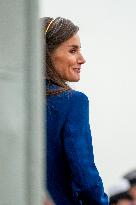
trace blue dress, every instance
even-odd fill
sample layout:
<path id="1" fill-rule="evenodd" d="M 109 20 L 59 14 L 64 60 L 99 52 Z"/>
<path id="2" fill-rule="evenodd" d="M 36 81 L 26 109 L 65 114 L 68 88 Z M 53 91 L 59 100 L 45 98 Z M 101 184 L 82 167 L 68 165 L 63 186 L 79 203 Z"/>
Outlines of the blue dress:
<path id="1" fill-rule="evenodd" d="M 89 122 L 89 104 L 88 99 L 86 95 L 78 91 L 73 90 L 69 90 L 57 95 L 52 95 L 47 97 L 46 121 L 47 131 L 47 143 L 46 141 L 47 151 L 46 156 L 47 160 L 47 164 L 46 177 L 47 188 L 50 194 L 56 205 L 108 205 L 108 198 L 104 191 L 103 184 L 100 176 L 95 164 L 94 159 L 92 141 L 91 132 Z M 50 85 L 50 89 L 55 89 L 59 88 L 56 84 Z M 46 81 L 47 85 L 48 87 L 48 81 Z"/>

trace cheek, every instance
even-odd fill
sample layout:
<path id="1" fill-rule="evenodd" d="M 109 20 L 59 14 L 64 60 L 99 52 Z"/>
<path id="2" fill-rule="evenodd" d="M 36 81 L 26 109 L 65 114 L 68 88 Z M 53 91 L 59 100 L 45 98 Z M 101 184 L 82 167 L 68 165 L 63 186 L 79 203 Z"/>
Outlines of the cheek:
<path id="1" fill-rule="evenodd" d="M 66 70 L 67 66 L 66 59 L 61 57 L 55 57 L 53 58 L 52 59 L 52 60 L 54 64 L 56 72 L 63 78 L 65 75 L 65 73 L 67 69 Z"/>
<path id="2" fill-rule="evenodd" d="M 73 69 L 74 65 L 75 67 L 76 61 L 74 56 L 71 57 L 71 55 L 69 58 L 65 59 L 64 64 L 68 70 L 69 70 Z"/>
<path id="3" fill-rule="evenodd" d="M 56 67 L 56 69 L 61 70 L 63 71 L 64 69 L 64 71 L 70 69 L 70 68 L 73 64 L 73 59 L 69 58 L 64 56 L 63 58 L 58 58 L 54 59 L 54 64 Z"/>
<path id="4" fill-rule="evenodd" d="M 76 62 L 76 60 L 75 56 L 73 56 L 68 53 L 65 54 L 65 53 L 62 54 L 61 52 L 61 55 L 56 55 L 52 56 L 52 59 L 56 70 L 59 75 L 61 75 L 61 77 L 64 77 L 66 74 L 66 76 L 71 74 L 71 73 Z"/>
<path id="5" fill-rule="evenodd" d="M 58 67 L 63 65 L 64 63 L 65 65 L 65 58 L 66 60 L 65 55 L 61 55 L 63 54 L 59 55 L 56 55 L 52 56 L 52 60 L 55 66 Z"/>

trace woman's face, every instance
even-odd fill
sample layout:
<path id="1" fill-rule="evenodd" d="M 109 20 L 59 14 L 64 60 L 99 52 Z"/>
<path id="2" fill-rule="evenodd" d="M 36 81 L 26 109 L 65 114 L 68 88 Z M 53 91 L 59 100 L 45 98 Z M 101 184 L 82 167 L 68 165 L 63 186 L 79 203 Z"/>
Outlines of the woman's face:
<path id="1" fill-rule="evenodd" d="M 79 35 L 77 34 L 75 34 L 75 35 L 66 41 L 64 42 L 52 52 L 51 57 L 52 60 L 54 64 L 56 70 L 59 75 L 63 80 L 71 82 L 76 82 L 80 80 L 80 75 L 81 65 L 85 63 L 85 60 L 82 55 L 80 49 L 81 48 Z"/>

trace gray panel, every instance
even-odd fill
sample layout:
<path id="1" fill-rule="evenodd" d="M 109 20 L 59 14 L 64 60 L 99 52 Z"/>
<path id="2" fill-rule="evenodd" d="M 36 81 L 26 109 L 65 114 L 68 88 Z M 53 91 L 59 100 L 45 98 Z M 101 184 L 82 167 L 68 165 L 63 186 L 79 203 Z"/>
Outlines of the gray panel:
<path id="1" fill-rule="evenodd" d="M 44 99 L 42 95 L 43 88 L 42 75 L 40 63 L 39 29 L 38 8 L 38 1 L 36 0 L 31 1 L 19 0 L 1 0 L 0 4 L 0 205 L 42 205 L 43 185 L 43 105 Z"/>

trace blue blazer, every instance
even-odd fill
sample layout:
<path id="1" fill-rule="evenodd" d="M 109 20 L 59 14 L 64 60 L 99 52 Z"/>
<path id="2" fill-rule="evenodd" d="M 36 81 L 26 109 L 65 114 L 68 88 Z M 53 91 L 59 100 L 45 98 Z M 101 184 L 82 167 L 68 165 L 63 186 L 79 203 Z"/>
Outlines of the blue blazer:
<path id="1" fill-rule="evenodd" d="M 46 174 L 47 188 L 50 194 L 56 205 L 108 205 L 108 200 L 107 196 L 104 192 L 103 184 L 101 178 L 94 162 L 93 150 L 91 132 L 89 122 L 89 104 L 88 99 L 86 95 L 78 91 L 73 90 L 69 90 L 57 95 L 52 95 L 47 97 L 47 110 L 46 108 L 47 116 L 46 120 L 47 130 L 47 144 L 46 142 L 47 150 L 46 156 L 47 160 L 47 170 Z M 59 86 L 52 84 L 49 89 L 57 89 Z M 48 81 L 46 81 L 47 85 L 48 87 Z"/>

